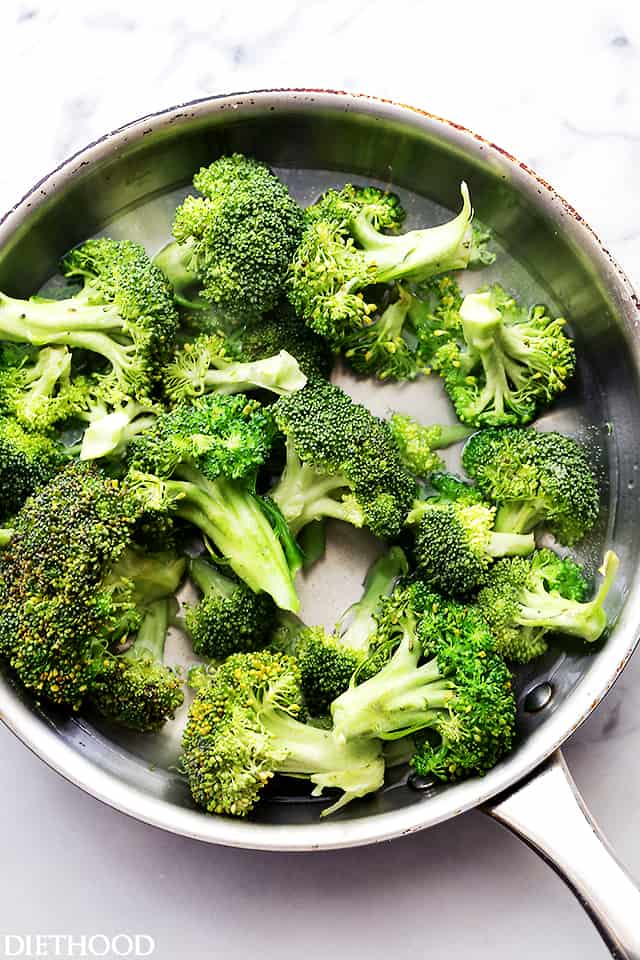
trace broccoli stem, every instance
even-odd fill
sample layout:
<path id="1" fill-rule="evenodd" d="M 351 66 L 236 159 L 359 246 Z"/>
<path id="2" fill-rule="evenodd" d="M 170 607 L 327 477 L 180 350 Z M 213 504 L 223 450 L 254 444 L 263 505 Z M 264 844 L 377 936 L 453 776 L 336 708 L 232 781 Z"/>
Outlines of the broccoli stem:
<path id="1" fill-rule="evenodd" d="M 285 350 L 281 350 L 278 354 L 255 361 L 241 362 L 221 359 L 212 361 L 215 366 L 200 377 L 185 372 L 185 378 L 192 382 L 198 393 L 214 392 L 225 394 L 232 394 L 254 390 L 258 388 L 267 390 L 278 395 L 285 395 L 301 389 L 305 386 L 307 379 L 300 369 L 297 360 Z"/>
<path id="2" fill-rule="evenodd" d="M 376 628 L 374 616 L 382 598 L 390 594 L 397 579 L 408 571 L 408 564 L 403 550 L 396 546 L 378 559 L 370 568 L 364 580 L 364 592 L 360 599 L 345 611 L 337 627 L 340 631 L 346 619 L 350 622 L 340 635 L 340 641 L 342 645 L 356 651 L 367 652 L 369 648 L 369 641 Z"/>
<path id="3" fill-rule="evenodd" d="M 164 651 L 170 619 L 171 598 L 163 598 L 150 603 L 147 607 L 141 624 L 134 642 L 122 655 L 125 659 L 137 659 L 143 652 L 150 655 L 152 659 L 162 662 L 164 658 Z"/>
<path id="4" fill-rule="evenodd" d="M 280 481 L 270 492 L 270 497 L 275 501 L 286 520 L 295 537 L 308 522 L 326 517 L 343 520 L 355 526 L 362 526 L 364 518 L 356 503 L 350 498 L 351 488 L 347 479 L 340 474 L 325 475 L 319 472 L 298 458 L 292 442 L 288 439 L 286 462 Z M 331 495 L 347 495 L 347 501 L 339 500 Z"/>
<path id="5" fill-rule="evenodd" d="M 607 617 L 604 607 L 605 600 L 614 582 L 619 564 L 619 559 L 613 551 L 607 551 L 600 572 L 604 577 L 595 597 L 590 602 L 584 603 L 563 598 L 559 594 L 526 590 L 520 600 L 517 624 L 527 627 L 543 627 L 565 634 L 578 637 L 588 642 L 595 642 L 602 634 L 607 626 Z"/>
<path id="6" fill-rule="evenodd" d="M 538 506 L 535 501 L 515 501 L 502 504 L 497 510 L 494 527 L 496 533 L 506 532 L 523 534 L 531 532 L 544 517 L 544 509 Z"/>
<path id="7" fill-rule="evenodd" d="M 418 667 L 422 647 L 407 630 L 389 662 L 374 676 L 357 686 L 351 686 L 333 702 L 331 709 L 334 723 L 334 734 L 340 742 L 360 737 L 375 737 L 381 739 L 398 739 L 430 725 L 440 710 L 447 707 L 455 696 L 451 682 L 443 678 L 435 658 Z"/>
<path id="8" fill-rule="evenodd" d="M 443 449 L 467 439 L 475 430 L 473 428 L 460 424 L 450 425 L 446 424 L 444 425 L 435 425 L 430 428 L 433 432 L 433 438 L 429 444 L 432 450 Z"/>
<path id="9" fill-rule="evenodd" d="M 27 384 L 21 405 L 23 418 L 29 420 L 32 412 L 37 405 L 39 399 L 51 397 L 58 382 L 69 377 L 72 356 L 65 346 L 40 349 L 36 363 L 28 370 Z M 22 369 L 27 373 L 27 368 Z"/>
<path id="10" fill-rule="evenodd" d="M 224 556 L 235 573 L 256 593 L 263 591 L 270 594 L 280 608 L 295 611 L 299 610 L 299 601 L 292 582 L 291 575 L 283 549 L 256 498 L 241 482 L 220 477 L 213 481 L 205 477 L 195 468 L 182 464 L 176 473 L 178 479 L 165 481 L 167 495 L 177 500 L 176 514 L 196 525 Z"/>
<path id="11" fill-rule="evenodd" d="M 376 282 L 388 282 L 406 277 L 427 278 L 449 270 L 463 269 L 468 265 L 471 248 L 471 227 L 472 207 L 467 186 L 464 182 L 460 187 L 463 200 L 462 210 L 453 220 L 436 227 L 413 231 L 397 236 L 388 236 L 374 229 L 364 209 L 352 222 L 351 227 L 354 237 L 363 248 L 365 259 L 373 265 Z"/>
<path id="12" fill-rule="evenodd" d="M 130 399 L 125 406 L 114 412 L 102 415 L 91 421 L 83 436 L 79 454 L 80 460 L 92 460 L 110 456 L 118 456 L 124 451 L 132 438 L 152 426 L 155 421 L 155 415 L 151 413 L 149 406 Z M 146 413 L 150 415 L 141 416 Z"/>
<path id="13" fill-rule="evenodd" d="M 284 759 L 274 761 L 273 771 L 284 774 L 306 776 L 316 785 L 312 795 L 320 795 L 325 788 L 335 787 L 344 791 L 341 797 L 330 807 L 323 811 L 322 817 L 335 812 L 357 797 L 361 797 L 380 788 L 384 779 L 384 764 L 379 743 L 372 739 L 354 740 L 346 744 L 338 743 L 331 731 L 321 729 L 302 723 L 282 711 L 269 709 L 260 714 L 260 722 L 282 750 Z"/>
<path id="14" fill-rule="evenodd" d="M 190 267 L 194 254 L 193 241 L 187 240 L 179 244 L 175 241 L 169 242 L 154 258 L 154 264 L 160 268 L 171 284 L 176 302 L 184 307 L 194 309 L 204 309 L 209 305 L 196 292 L 200 284 L 197 276 Z"/>
<path id="15" fill-rule="evenodd" d="M 502 532 L 493 532 L 485 546 L 485 550 L 488 555 L 495 558 L 507 556 L 521 556 L 529 554 L 535 549 L 535 539 L 533 534 L 521 534 Z"/>
<path id="16" fill-rule="evenodd" d="M 230 579 L 224 576 L 213 566 L 201 557 L 195 557 L 190 561 L 189 570 L 191 578 L 203 595 L 216 594 L 228 599 L 237 591 L 237 584 Z"/>

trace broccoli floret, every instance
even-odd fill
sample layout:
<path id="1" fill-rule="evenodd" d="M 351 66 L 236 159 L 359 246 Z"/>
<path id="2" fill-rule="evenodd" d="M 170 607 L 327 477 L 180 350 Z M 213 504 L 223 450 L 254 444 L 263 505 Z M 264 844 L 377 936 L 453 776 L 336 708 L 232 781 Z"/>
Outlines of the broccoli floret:
<path id="1" fill-rule="evenodd" d="M 298 672 L 294 660 L 284 655 L 263 651 L 255 653 L 234 654 L 214 672 L 198 675 L 200 688 L 190 710 L 183 738 L 182 762 L 195 802 L 209 813 L 245 816 L 253 809 L 270 779 L 279 772 L 310 780 L 316 786 L 312 793 L 319 796 L 327 787 L 343 790 L 342 796 L 329 808 L 322 811 L 323 816 L 338 810 L 350 801 L 378 789 L 383 783 L 384 764 L 379 743 L 374 740 L 356 740 L 348 744 L 339 744 L 330 731 L 303 723 L 304 713 Z"/>
<path id="2" fill-rule="evenodd" d="M 27 498 L 50 480 L 64 463 L 66 458 L 62 446 L 54 440 L 39 434 L 27 432 L 16 420 L 0 416 L 0 523 L 12 517 L 22 506 Z"/>
<path id="3" fill-rule="evenodd" d="M 146 609 L 135 640 L 125 652 L 119 655 L 106 655 L 91 685 L 90 702 L 102 715 L 119 724 L 140 732 L 158 732 L 168 720 L 172 719 L 184 700 L 180 674 L 163 663 L 165 642 L 169 623 L 171 600 L 166 598 L 152 601 Z"/>
<path id="4" fill-rule="evenodd" d="M 80 377 L 75 380 L 76 407 L 75 416 L 77 420 L 87 423 L 80 444 L 72 449 L 82 460 L 121 457 L 132 438 L 152 426 L 156 417 L 163 409 L 160 403 L 149 399 L 139 400 L 129 397 L 121 388 L 112 374 L 104 376 Z"/>
<path id="5" fill-rule="evenodd" d="M 15 534 L 0 558 L 0 648 L 25 686 L 51 701 L 78 709 L 89 690 L 105 656 L 105 645 L 113 635 L 124 635 L 132 624 L 136 623 L 134 586 L 122 580 L 106 582 L 110 571 L 129 542 L 140 508 L 126 486 L 103 476 L 91 466 L 75 462 L 64 469 L 25 503 L 14 522 Z"/>
<path id="6" fill-rule="evenodd" d="M 194 606 L 187 609 L 185 620 L 186 629 L 191 637 L 194 653 L 217 660 L 222 660 L 234 653 L 254 651 L 266 645 L 270 637 L 276 613 L 276 607 L 271 597 L 265 593 L 254 593 L 243 583 L 224 575 L 201 557 L 191 560 L 190 571 L 192 579 L 202 594 L 200 601 Z"/>
<path id="7" fill-rule="evenodd" d="M 148 509 L 172 513 L 195 525 L 250 589 L 257 593 L 264 591 L 282 608 L 296 610 L 299 606 L 281 539 L 291 538 L 283 521 L 275 532 L 269 519 L 275 508 L 262 500 L 255 492 L 256 472 L 268 456 L 275 428 L 269 412 L 240 393 L 232 396 L 210 394 L 159 415 L 150 429 L 134 438 L 128 447 L 128 461 L 132 471 L 131 478 L 138 496 Z"/>
<path id="8" fill-rule="evenodd" d="M 168 357 L 178 326 L 178 318 L 167 281 L 159 269 L 152 264 L 142 246 L 136 243 L 103 238 L 89 241 L 74 249 L 63 259 L 62 268 L 67 277 L 82 279 L 83 288 L 71 298 L 53 301 L 15 299 L 0 293 L 0 339 L 40 346 L 64 345 L 89 351 L 106 359 L 118 384 L 125 393 L 138 399 L 147 399 Z"/>
<path id="9" fill-rule="evenodd" d="M 460 308 L 464 345 L 453 339 L 438 351 L 436 364 L 444 378 L 445 387 L 460 419 L 464 422 L 478 426 L 523 425 L 531 421 L 539 410 L 549 405 L 566 387 L 575 369 L 575 353 L 573 343 L 564 333 L 565 319 L 550 317 L 544 306 L 535 306 L 528 310 L 522 308 L 497 284 L 491 290 L 467 295 Z"/>
<path id="10" fill-rule="evenodd" d="M 494 650 L 494 640 L 479 614 L 473 609 L 430 593 L 422 583 L 415 583 L 392 595 L 378 615 L 379 631 L 393 652 L 388 661 L 376 675 L 357 686 L 352 686 L 332 704 L 335 737 L 342 741 L 363 737 L 395 739 L 420 732 L 418 743 L 411 763 L 420 774 L 432 774 L 446 781 L 487 772 L 510 749 L 514 735 L 515 707 L 509 670 Z M 435 745 L 426 731 L 437 737 Z"/>
<path id="11" fill-rule="evenodd" d="M 229 357 L 224 337 L 219 334 L 209 334 L 187 343 L 176 353 L 166 372 L 165 389 L 171 402 L 178 402 L 213 392 L 225 394 L 241 393 L 258 389 L 266 390 L 277 395 L 284 395 L 301 389 L 307 381 L 295 358 L 285 350 L 280 350 L 277 354 L 254 361 L 242 361 Z"/>
<path id="12" fill-rule="evenodd" d="M 447 274 L 430 280 L 419 287 L 417 296 L 413 302 L 411 310 L 412 328 L 417 341 L 416 354 L 418 361 L 425 370 L 430 372 L 432 368 L 439 369 L 438 359 L 441 348 L 448 346 L 452 339 L 459 340 L 463 338 L 461 321 L 459 311 L 464 297 L 455 278 Z"/>
<path id="13" fill-rule="evenodd" d="M 408 339 L 412 334 L 411 314 L 415 298 L 406 290 L 398 285 L 398 298 L 386 307 L 378 317 L 370 317 L 344 337 L 341 346 L 342 353 L 353 370 L 362 375 L 372 375 L 381 380 L 409 381 L 415 379 L 419 374 L 428 372 L 417 359 L 415 350 Z"/>
<path id="14" fill-rule="evenodd" d="M 534 535 L 494 531 L 495 508 L 484 501 L 478 490 L 447 474 L 435 474 L 430 481 L 437 494 L 425 500 L 416 502 L 406 521 L 415 528 L 414 558 L 419 577 L 433 589 L 448 595 L 466 595 L 481 584 L 494 558 L 509 555 L 521 555 L 531 553 L 535 547 Z"/>
<path id="15" fill-rule="evenodd" d="M 260 314 L 274 307 L 282 291 L 286 272 L 302 233 L 303 213 L 285 186 L 263 163 L 239 154 L 222 157 L 196 174 L 193 181 L 194 186 L 203 196 L 188 196 L 177 210 L 172 232 L 179 248 L 166 247 L 157 261 L 174 286 L 180 300 L 197 307 L 204 298 L 228 317 L 243 320 Z M 199 298 L 190 299 L 193 280 L 197 281 Z"/>
<path id="16" fill-rule="evenodd" d="M 76 411 L 78 399 L 70 378 L 72 354 L 65 346 L 37 349 L 23 345 L 8 343 L 0 346 L 0 407 L 29 429 L 46 433 L 57 423 L 71 417 Z"/>
<path id="17" fill-rule="evenodd" d="M 359 189 L 349 185 L 339 191 L 331 190 L 316 204 L 306 211 L 306 229 L 292 263 L 289 278 L 289 295 L 294 308 L 311 328 L 328 339 L 336 351 L 354 330 L 367 324 L 377 305 L 367 300 L 367 287 L 377 283 L 389 283 L 404 279 L 421 281 L 448 270 L 464 268 L 468 263 L 471 244 L 471 206 L 467 186 L 462 184 L 463 210 L 452 221 L 437 227 L 395 235 L 383 234 L 384 229 L 396 229 L 402 221 L 402 211 L 397 200 L 373 188 Z"/>
<path id="18" fill-rule="evenodd" d="M 614 581 L 618 566 L 618 558 L 611 550 L 606 554 L 600 572 L 604 578 L 593 601 L 585 602 L 587 583 L 579 566 L 569 559 L 561 559 L 549 549 L 538 550 L 531 558 L 517 558 L 498 561 L 490 571 L 485 585 L 477 597 L 478 609 L 487 622 L 496 640 L 496 648 L 505 658 L 519 662 L 527 662 L 543 654 L 547 649 L 547 637 L 550 633 L 574 636 L 591 643 L 598 640 L 607 627 L 607 617 L 603 605 Z"/>
<path id="19" fill-rule="evenodd" d="M 530 532 L 541 523 L 547 526 L 561 544 L 571 545 L 583 538 L 593 527 L 599 515 L 599 489 L 587 452 L 575 439 L 553 432 L 545 433 L 530 429 L 486 429 L 470 438 L 463 451 L 463 466 L 486 497 L 498 505 L 495 527 L 496 531 Z"/>
<path id="20" fill-rule="evenodd" d="M 305 702 L 312 716 L 320 716 L 327 713 L 331 702 L 347 688 L 355 674 L 360 681 L 373 674 L 379 665 L 374 656 L 370 656 L 370 642 L 376 631 L 375 614 L 383 598 L 391 592 L 398 578 L 407 573 L 408 567 L 404 552 L 397 545 L 373 563 L 365 578 L 363 596 L 345 612 L 332 634 L 319 627 L 306 627 L 301 623 L 299 631 L 292 630 L 280 648 L 293 654 L 298 660 Z"/>
<path id="21" fill-rule="evenodd" d="M 329 379 L 332 371 L 333 363 L 333 354 L 326 341 L 307 326 L 295 314 L 289 304 L 281 304 L 267 315 L 249 323 L 246 327 L 242 336 L 241 358 L 246 361 L 253 361 L 272 356 L 284 350 L 296 358 L 300 368 L 309 381 Z"/>
<path id="22" fill-rule="evenodd" d="M 278 427 L 286 438 L 286 464 L 281 479 L 271 493 L 295 536 L 309 521 L 331 516 L 358 527 L 365 525 L 377 536 L 390 537 L 397 535 L 411 506 L 416 490 L 415 481 L 403 467 L 388 424 L 376 417 L 365 407 L 356 403 L 340 388 L 329 383 L 308 385 L 297 393 L 278 399 L 271 409 Z"/>
<path id="23" fill-rule="evenodd" d="M 473 430 L 460 424 L 452 425 L 424 425 L 408 415 L 394 413 L 390 419 L 390 427 L 402 461 L 407 468 L 418 477 L 425 478 L 434 472 L 443 469 L 443 461 L 435 451 L 452 445 L 468 438 Z"/>

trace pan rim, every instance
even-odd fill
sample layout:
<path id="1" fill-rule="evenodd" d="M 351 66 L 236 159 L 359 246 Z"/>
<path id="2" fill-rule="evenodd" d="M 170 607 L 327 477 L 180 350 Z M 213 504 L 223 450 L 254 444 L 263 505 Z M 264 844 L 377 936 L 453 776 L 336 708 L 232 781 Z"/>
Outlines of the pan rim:
<path id="1" fill-rule="evenodd" d="M 302 825 L 272 825 L 214 817 L 150 795 L 102 769 L 76 751 L 22 701 L 7 679 L 0 676 L 0 719 L 36 755 L 67 780 L 104 803 L 142 822 L 189 838 L 245 849 L 289 852 L 346 848 L 384 841 L 421 830 L 484 803 L 530 774 L 567 739 L 601 702 L 628 661 L 640 639 L 640 628 L 633 623 L 632 610 L 640 597 L 640 576 L 637 569 L 626 595 L 624 609 L 604 649 L 562 705 L 511 755 L 483 778 L 462 782 L 433 797 L 424 797 L 399 810 L 368 815 L 352 820 L 334 820 Z M 466 152 L 488 157 L 513 180 L 516 189 L 526 194 L 552 218 L 557 218 L 590 260 L 616 300 L 630 342 L 636 369 L 640 369 L 640 342 L 637 336 L 638 300 L 627 277 L 582 217 L 546 181 L 508 152 L 458 124 L 412 106 L 365 94 L 307 88 L 276 88 L 204 97 L 145 115 L 110 132 L 80 149 L 42 178 L 0 219 L 0 247 L 28 219 L 53 191 L 58 192 L 92 165 L 145 136 L 145 132 L 230 108 L 234 110 L 274 105 L 280 109 L 328 107 L 337 110 L 372 113 L 430 130 L 440 138 L 455 142 Z"/>

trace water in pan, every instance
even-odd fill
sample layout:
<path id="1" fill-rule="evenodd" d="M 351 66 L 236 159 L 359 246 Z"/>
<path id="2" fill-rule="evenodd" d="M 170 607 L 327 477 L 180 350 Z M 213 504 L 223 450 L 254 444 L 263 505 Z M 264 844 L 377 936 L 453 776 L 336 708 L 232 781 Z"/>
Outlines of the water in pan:
<path id="1" fill-rule="evenodd" d="M 157 736 L 136 735 L 94 718 L 83 717 L 71 720 L 55 715 L 57 731 L 77 749 L 90 755 L 94 762 L 156 795 L 189 806 L 188 790 L 177 770 L 181 732 L 188 704 Z M 358 597 L 366 568 L 380 550 L 380 544 L 365 532 L 333 523 L 328 530 L 326 557 L 298 582 L 305 622 L 332 626 L 340 613 Z M 607 504 L 612 465 L 605 462 L 606 434 L 599 393 L 589 376 L 589 364 L 581 363 L 580 374 L 564 398 L 538 422 L 543 429 L 559 429 L 589 442 L 597 454 L 603 486 L 603 515 L 596 535 L 576 553 L 592 572 L 597 566 L 607 527 L 612 520 Z M 436 377 L 402 385 L 382 384 L 354 377 L 348 370 L 338 368 L 333 379 L 381 417 L 393 410 L 409 413 L 426 422 L 455 422 L 454 414 Z M 190 190 L 186 187 L 150 197 L 143 203 L 123 211 L 102 230 L 103 235 L 140 241 L 152 256 L 168 241 L 175 207 Z M 555 684 L 557 700 L 581 678 L 582 652 L 567 653 L 556 649 L 532 666 L 519 670 L 517 681 L 521 732 L 525 733 L 541 722 L 554 708 L 554 696 L 540 713 L 530 713 L 523 708 L 524 696 L 543 679 Z M 526 303 L 545 302 L 552 311 L 561 312 L 530 267 L 515 260 L 496 240 L 493 246 L 497 254 L 495 263 L 490 267 L 460 275 L 464 290 L 498 280 Z M 272 790 L 272 803 L 263 804 L 254 816 L 266 821 L 304 822 L 318 815 L 300 801 L 309 799 L 305 788 L 292 782 Z M 351 179 L 335 172 L 284 169 L 278 171 L 302 205 L 308 205 L 330 186 L 339 186 Z M 406 789 L 407 769 L 390 770 L 386 790 L 373 801 L 356 803 L 340 815 L 347 817 L 387 809 L 391 801 L 385 794 L 393 790 L 393 808 L 415 801 L 415 793 Z M 406 228 L 436 224 L 449 218 L 452 212 L 407 190 L 397 190 L 407 212 Z M 197 661 L 183 635 L 173 630 L 167 645 L 167 661 L 188 667 Z M 460 447 L 444 452 L 447 463 L 452 470 L 459 469 Z M 274 810 L 274 804 L 287 802 L 286 809 Z M 144 766 L 130 761 L 135 757 L 144 761 Z M 188 586 L 182 599 L 190 599 Z"/>

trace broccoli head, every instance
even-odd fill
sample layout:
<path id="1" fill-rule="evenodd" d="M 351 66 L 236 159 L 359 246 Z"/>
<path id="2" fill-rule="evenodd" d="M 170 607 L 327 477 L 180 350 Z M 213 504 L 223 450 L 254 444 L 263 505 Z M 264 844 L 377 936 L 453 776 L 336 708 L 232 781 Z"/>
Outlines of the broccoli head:
<path id="1" fill-rule="evenodd" d="M 6 343 L 0 346 L 0 408 L 15 418 L 28 429 L 44 433 L 48 433 L 56 423 L 69 419 L 76 412 L 78 397 L 70 378 L 72 354 L 66 346 L 37 348 L 15 343 Z"/>
<path id="2" fill-rule="evenodd" d="M 471 428 L 459 424 L 453 425 L 427 425 L 420 423 L 408 415 L 394 413 L 389 420 L 393 437 L 398 448 L 402 462 L 416 477 L 425 478 L 432 473 L 443 469 L 444 463 L 435 451 L 448 447 L 465 439 L 473 432 Z"/>
<path id="3" fill-rule="evenodd" d="M 464 343 L 452 339 L 438 351 L 435 363 L 444 378 L 445 387 L 459 417 L 463 422 L 477 426 L 523 425 L 531 421 L 540 410 L 548 406 L 566 387 L 575 369 L 575 353 L 573 343 L 564 333 L 565 319 L 550 317 L 543 306 L 535 306 L 528 310 L 522 308 L 497 284 L 491 290 L 467 295 L 459 308 Z"/>
<path id="4" fill-rule="evenodd" d="M 576 440 L 555 432 L 539 432 L 534 429 L 485 429 L 469 439 L 463 451 L 463 465 L 468 474 L 474 479 L 485 496 L 498 505 L 495 527 L 496 531 L 529 532 L 543 523 L 563 545 L 571 545 L 582 539 L 593 527 L 599 515 L 599 490 L 588 453 Z"/>
<path id="5" fill-rule="evenodd" d="M 493 566 L 477 599 L 478 608 L 488 624 L 496 640 L 496 649 L 507 659 L 519 662 L 527 662 L 543 654 L 547 649 L 547 635 L 552 634 L 566 634 L 592 643 L 601 637 L 607 626 L 607 616 L 603 605 L 614 581 L 618 565 L 618 558 L 611 550 L 606 554 L 601 570 L 603 580 L 593 600 L 586 602 L 588 586 L 581 568 L 570 559 L 562 559 L 548 549 L 541 549 L 530 557 L 500 560 Z"/>
<path id="6" fill-rule="evenodd" d="M 378 789 L 383 783 L 384 765 L 379 744 L 374 740 L 357 740 L 347 744 L 338 743 L 331 732 L 305 723 L 299 674 L 294 660 L 286 655 L 263 651 L 254 653 L 234 654 L 213 672 L 199 672 L 195 679 L 199 689 L 190 711 L 183 738 L 182 762 L 195 802 L 208 812 L 244 817 L 256 806 L 267 783 L 277 772 L 310 780 L 314 785 L 313 795 L 320 795 L 325 788 L 342 789 L 342 795 L 323 815 L 333 812 L 353 799 Z"/>
<path id="7" fill-rule="evenodd" d="M 358 527 L 367 526 L 380 538 L 398 535 L 416 492 L 416 482 L 403 467 L 388 424 L 376 417 L 365 407 L 356 403 L 340 388 L 329 383 L 307 385 L 303 390 L 279 399 L 271 408 L 278 427 L 286 439 L 287 458 L 283 476 L 271 493 L 295 536 L 310 521 L 328 517 L 339 519 Z"/>
<path id="8" fill-rule="evenodd" d="M 260 315 L 274 306 L 281 295 L 288 267 L 302 233 L 303 213 L 285 186 L 264 163 L 239 154 L 219 158 L 196 174 L 192 184 L 203 196 L 188 196 L 177 210 L 173 226 L 173 234 L 179 246 L 165 248 L 157 261 L 174 285 L 180 299 L 197 307 L 203 299 L 212 304 L 229 318 L 241 320 Z M 193 280 L 197 281 L 200 299 L 192 300 L 189 288 L 193 286 Z"/>
<path id="9" fill-rule="evenodd" d="M 203 595 L 196 605 L 188 608 L 185 618 L 186 629 L 190 636 L 195 654 L 221 661 L 233 653 L 254 651 L 268 644 L 276 613 L 276 607 L 271 597 L 265 593 L 254 593 L 244 583 L 223 574 L 202 558 L 194 558 L 190 564 L 191 578 Z"/>
<path id="10" fill-rule="evenodd" d="M 488 568 L 497 556 L 528 554 L 535 549 L 534 535 L 494 531 L 495 508 L 484 501 L 478 490 L 447 474 L 435 474 L 430 481 L 437 493 L 428 499 L 416 502 L 406 521 L 415 528 L 414 557 L 419 576 L 433 589 L 448 595 L 466 595 L 481 584 Z"/>
<path id="11" fill-rule="evenodd" d="M 467 186 L 462 184 L 463 208 L 458 216 L 442 226 L 392 235 L 383 230 L 396 231 L 404 217 L 397 198 L 371 187 L 362 189 L 347 185 L 341 191 L 331 190 L 305 212 L 306 226 L 302 240 L 293 259 L 288 281 L 290 299 L 295 309 L 310 327 L 329 340 L 334 350 L 339 351 L 344 340 L 357 328 L 366 326 L 377 307 L 368 297 L 367 288 L 376 283 L 390 283 L 405 279 L 418 282 L 448 270 L 464 268 L 468 264 L 471 245 L 471 206 Z"/>
<path id="12" fill-rule="evenodd" d="M 27 498 L 50 480 L 61 467 L 66 459 L 63 447 L 54 440 L 39 434 L 27 432 L 16 420 L 0 416 L 0 522 L 10 519 L 21 507 Z"/>
<path id="13" fill-rule="evenodd" d="M 503 660 L 494 650 L 494 641 L 483 620 L 474 609 L 431 593 L 422 583 L 416 582 L 392 594 L 378 614 L 379 632 L 391 652 L 388 661 L 376 675 L 357 686 L 352 686 L 332 704 L 335 736 L 348 743 L 352 738 L 373 737 L 392 740 L 417 734 L 416 749 L 410 763 L 422 775 L 432 774 L 445 781 L 486 773 L 511 747 L 514 735 L 515 703 L 511 687 L 511 675 Z"/>

